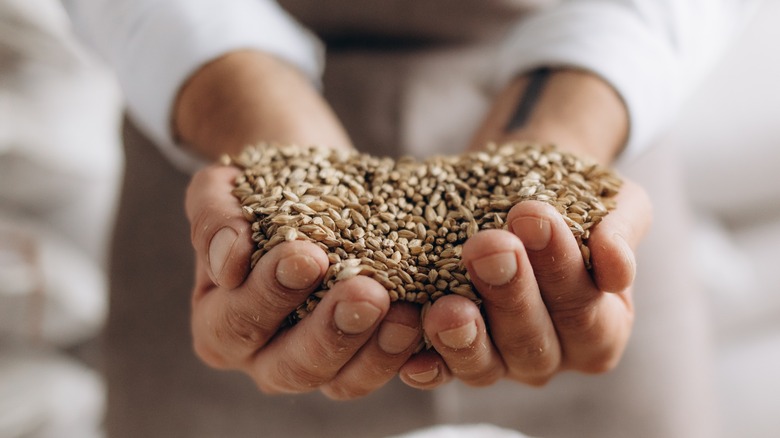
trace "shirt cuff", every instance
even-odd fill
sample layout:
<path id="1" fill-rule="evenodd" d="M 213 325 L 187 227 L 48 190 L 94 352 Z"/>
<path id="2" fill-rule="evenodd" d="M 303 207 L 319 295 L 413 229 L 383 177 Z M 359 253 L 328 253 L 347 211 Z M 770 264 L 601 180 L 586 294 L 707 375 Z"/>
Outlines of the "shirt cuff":
<path id="1" fill-rule="evenodd" d="M 499 52 L 498 66 L 492 82 L 496 89 L 504 86 L 517 76 L 540 67 L 570 67 L 590 71 L 603 79 L 617 91 L 627 106 L 630 126 L 628 142 L 621 158 L 635 154 L 654 140 L 656 135 L 669 125 L 680 105 L 682 84 L 680 80 L 679 63 L 674 52 L 656 30 L 650 28 L 635 11 L 615 3 L 603 2 L 566 3 L 530 16 L 519 23 L 512 31 Z"/>
<path id="2" fill-rule="evenodd" d="M 71 5 L 76 4 L 77 27 L 87 26 L 91 42 L 114 66 L 124 89 L 130 117 L 160 148 L 163 153 L 180 169 L 191 172 L 206 164 L 196 154 L 187 152 L 174 142 L 172 124 L 172 113 L 179 90 L 189 77 L 205 64 L 231 51 L 252 49 L 271 54 L 297 67 L 318 85 L 324 62 L 323 48 L 318 39 L 290 17 L 276 2 L 268 0 L 233 0 L 227 1 L 205 0 L 68 0 Z"/>

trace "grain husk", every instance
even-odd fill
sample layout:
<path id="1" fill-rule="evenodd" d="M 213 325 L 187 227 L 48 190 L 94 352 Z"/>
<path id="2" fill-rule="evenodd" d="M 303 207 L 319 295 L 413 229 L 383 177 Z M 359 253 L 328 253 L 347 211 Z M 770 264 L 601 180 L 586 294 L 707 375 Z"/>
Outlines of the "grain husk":
<path id="1" fill-rule="evenodd" d="M 288 317 L 288 323 L 294 324 L 312 311 L 327 290 L 337 282 L 359 275 L 371 276 L 386 288 L 391 299 L 420 303 L 424 315 L 431 302 L 447 294 L 465 296 L 479 305 L 481 301 L 460 258 L 463 243 L 482 229 L 507 229 L 506 217 L 511 207 L 523 201 L 536 200 L 553 205 L 562 216 L 577 242 L 586 268 L 591 269 L 588 241 L 592 229 L 614 207 L 621 180 L 610 169 L 559 150 L 552 145 L 511 143 L 488 145 L 485 150 L 456 156 L 437 156 L 421 161 L 406 157 L 397 160 L 360 153 L 315 146 L 264 144 L 249 146 L 236 156 L 223 157 L 222 163 L 241 169 L 232 193 L 240 201 L 243 215 L 251 224 L 256 248 L 251 258 L 252 267 L 266 253 L 282 242 L 300 240 L 318 243 L 328 254 L 330 266 L 317 290 Z"/>

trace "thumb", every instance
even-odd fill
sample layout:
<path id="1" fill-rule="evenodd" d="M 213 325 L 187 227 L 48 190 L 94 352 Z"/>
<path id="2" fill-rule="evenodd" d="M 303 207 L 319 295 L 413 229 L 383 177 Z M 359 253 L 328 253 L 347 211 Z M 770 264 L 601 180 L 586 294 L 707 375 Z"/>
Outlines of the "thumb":
<path id="1" fill-rule="evenodd" d="M 206 267 L 210 278 L 216 285 L 229 289 L 234 289 L 243 283 L 250 270 L 250 258 L 255 246 L 251 239 L 251 226 L 244 217 L 238 200 L 231 194 L 238 169 L 216 165 L 212 165 L 196 173 L 188 186 L 185 201 L 185 210 L 191 226 L 191 239 L 199 264 Z"/>
<path id="2" fill-rule="evenodd" d="M 636 272 L 636 264 L 635 251 L 650 228 L 652 221 L 652 205 L 646 192 L 638 184 L 626 180 L 616 198 L 617 205 L 615 209 L 605 216 L 603 220 L 592 229 L 588 245 L 591 252 L 594 279 L 598 288 L 603 291 L 614 292 L 620 292 L 631 286 L 634 280 Z"/>

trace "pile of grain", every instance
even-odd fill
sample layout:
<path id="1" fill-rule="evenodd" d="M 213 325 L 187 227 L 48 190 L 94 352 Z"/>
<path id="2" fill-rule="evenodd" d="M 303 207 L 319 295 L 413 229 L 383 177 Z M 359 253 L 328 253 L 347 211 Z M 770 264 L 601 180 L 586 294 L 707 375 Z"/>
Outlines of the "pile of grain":
<path id="1" fill-rule="evenodd" d="M 240 155 L 226 159 L 226 163 L 242 169 L 232 193 L 240 200 L 246 219 L 251 222 L 257 248 L 252 257 L 253 266 L 261 256 L 280 243 L 293 240 L 305 240 L 318 244 L 328 255 L 330 264 L 320 288 L 290 316 L 289 322 L 294 323 L 312 311 L 324 294 L 336 282 L 360 275 L 372 277 L 387 289 L 392 301 L 401 300 L 423 304 L 423 316 L 431 302 L 446 294 L 458 294 L 480 303 L 479 298 L 461 261 L 462 244 L 479 230 L 506 227 L 505 219 L 512 206 L 524 200 L 544 201 L 556 207 L 570 228 L 580 247 L 585 265 L 590 268 L 590 252 L 587 246 L 590 230 L 612 207 L 621 181 L 607 169 L 594 163 L 587 163 L 570 154 L 557 151 L 552 145 L 518 144 L 490 145 L 487 150 L 451 157 L 436 156 L 425 161 L 403 158 L 398 160 L 324 148 L 263 144 L 246 148 Z"/>

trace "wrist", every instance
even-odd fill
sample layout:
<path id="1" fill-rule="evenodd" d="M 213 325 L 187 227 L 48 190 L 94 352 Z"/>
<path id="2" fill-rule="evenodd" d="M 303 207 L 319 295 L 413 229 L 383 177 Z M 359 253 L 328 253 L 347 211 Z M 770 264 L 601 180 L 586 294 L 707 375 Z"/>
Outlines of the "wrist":
<path id="1" fill-rule="evenodd" d="M 472 144 L 478 148 L 491 141 L 531 141 L 557 144 L 560 148 L 581 156 L 587 156 L 605 164 L 611 163 L 620 152 L 627 141 L 628 133 L 628 113 L 623 101 L 614 89 L 600 78 L 591 73 L 570 69 L 543 69 L 518 78 L 506 87 L 498 96 L 490 112 Z"/>
<path id="2" fill-rule="evenodd" d="M 235 153 L 248 144 L 264 141 L 271 142 L 326 145 L 336 147 L 350 147 L 349 139 L 335 115 L 316 89 L 306 77 L 294 67 L 270 55 L 253 51 L 239 51 L 224 55 L 199 69 L 182 87 L 176 102 L 173 114 L 173 122 L 177 140 L 185 147 L 208 159 L 214 159 L 225 153 Z"/>

